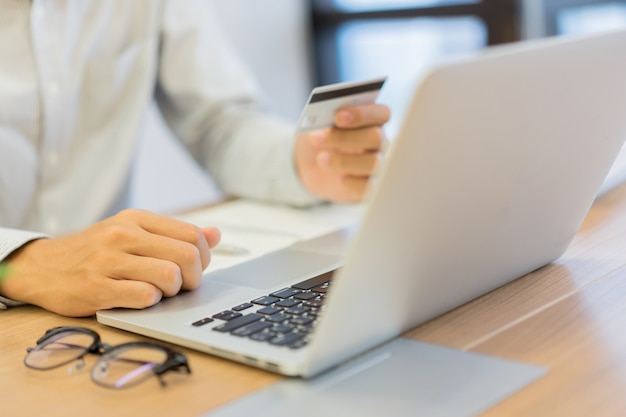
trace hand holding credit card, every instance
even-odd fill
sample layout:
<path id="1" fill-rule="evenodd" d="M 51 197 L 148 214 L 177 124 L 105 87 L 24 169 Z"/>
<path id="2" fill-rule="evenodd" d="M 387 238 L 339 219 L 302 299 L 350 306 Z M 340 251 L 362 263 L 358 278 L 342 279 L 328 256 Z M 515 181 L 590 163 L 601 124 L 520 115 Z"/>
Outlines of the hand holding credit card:
<path id="1" fill-rule="evenodd" d="M 364 81 L 338 83 L 314 88 L 301 115 L 298 123 L 297 134 L 306 133 L 316 130 L 333 127 L 335 114 L 339 109 L 346 106 L 370 104 L 375 102 L 382 87 L 387 77 L 373 79 Z"/>

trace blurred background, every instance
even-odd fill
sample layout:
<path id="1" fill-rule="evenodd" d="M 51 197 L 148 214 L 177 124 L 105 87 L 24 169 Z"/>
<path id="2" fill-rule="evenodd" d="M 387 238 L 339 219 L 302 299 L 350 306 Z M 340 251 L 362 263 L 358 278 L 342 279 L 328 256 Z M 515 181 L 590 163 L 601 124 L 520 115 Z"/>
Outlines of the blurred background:
<path id="1" fill-rule="evenodd" d="M 403 118 L 403 113 L 412 92 L 429 68 L 444 60 L 467 56 L 489 46 L 543 37 L 587 33 L 626 27 L 626 0 L 319 0 L 205 0 L 213 2 L 226 31 L 240 54 L 255 72 L 260 84 L 269 98 L 273 111 L 295 123 L 312 86 L 387 75 L 389 79 L 379 100 L 392 108 L 393 118 L 386 128 L 387 137 L 393 138 Z M 133 182 L 134 206 L 166 213 L 204 205 L 219 200 L 222 194 L 211 178 L 202 172 L 181 150 L 154 108 Z"/>

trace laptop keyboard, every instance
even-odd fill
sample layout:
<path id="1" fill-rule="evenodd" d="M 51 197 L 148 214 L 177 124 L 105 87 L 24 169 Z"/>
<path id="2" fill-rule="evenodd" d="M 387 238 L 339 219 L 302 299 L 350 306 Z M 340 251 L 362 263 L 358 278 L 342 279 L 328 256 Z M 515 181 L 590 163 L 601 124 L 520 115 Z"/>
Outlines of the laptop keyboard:
<path id="1" fill-rule="evenodd" d="M 218 321 L 218 325 L 212 328 L 213 331 L 228 333 L 234 336 L 248 338 L 255 341 L 296 349 L 304 346 L 308 343 L 310 334 L 317 322 L 317 318 L 321 311 L 334 271 L 317 276 L 233 307 L 229 309 L 193 322 L 192 325 L 197 327 Z"/>

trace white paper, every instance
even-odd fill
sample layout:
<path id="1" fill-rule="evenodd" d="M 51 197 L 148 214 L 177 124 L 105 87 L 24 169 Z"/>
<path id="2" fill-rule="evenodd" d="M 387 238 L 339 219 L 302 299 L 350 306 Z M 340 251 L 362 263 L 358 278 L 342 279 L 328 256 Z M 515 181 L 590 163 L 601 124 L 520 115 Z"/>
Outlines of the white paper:
<path id="1" fill-rule="evenodd" d="M 236 265 L 266 254 L 286 247 L 298 241 L 312 239 L 359 223 L 363 209 L 362 205 L 323 205 L 302 209 L 278 205 L 272 205 L 241 199 L 177 216 L 178 219 L 203 227 L 214 226 L 222 231 L 222 241 L 212 255 L 212 260 L 207 270 L 212 271 Z M 227 249 L 238 249 L 234 251 L 220 251 L 220 246 Z"/>

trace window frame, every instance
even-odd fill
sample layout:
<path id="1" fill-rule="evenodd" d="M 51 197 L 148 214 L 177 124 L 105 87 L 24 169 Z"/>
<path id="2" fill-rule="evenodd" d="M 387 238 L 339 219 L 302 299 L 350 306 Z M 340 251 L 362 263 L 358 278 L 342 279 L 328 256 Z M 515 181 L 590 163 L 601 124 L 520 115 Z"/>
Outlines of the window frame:
<path id="1" fill-rule="evenodd" d="M 553 36 L 558 34 L 557 22 L 559 13 L 566 9 L 570 8 L 600 5 L 606 5 L 614 3 L 624 3 L 623 1 L 615 0 L 544 0 L 543 3 L 544 25 L 544 34 L 547 36 Z"/>
<path id="2" fill-rule="evenodd" d="M 341 10 L 333 4 L 333 0 L 309 0 L 309 5 L 311 12 L 311 25 L 313 33 L 313 50 L 315 57 L 314 77 L 317 85 L 331 83 L 339 80 L 339 64 L 336 38 L 338 31 L 343 24 L 354 21 L 366 21 L 387 20 L 426 17 L 448 17 L 473 16 L 484 22 L 487 32 L 487 46 L 517 41 L 521 39 L 521 17 L 520 0 L 483 0 L 478 3 L 468 3 L 415 7 L 385 9 L 366 11 L 347 11 Z"/>

